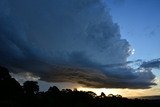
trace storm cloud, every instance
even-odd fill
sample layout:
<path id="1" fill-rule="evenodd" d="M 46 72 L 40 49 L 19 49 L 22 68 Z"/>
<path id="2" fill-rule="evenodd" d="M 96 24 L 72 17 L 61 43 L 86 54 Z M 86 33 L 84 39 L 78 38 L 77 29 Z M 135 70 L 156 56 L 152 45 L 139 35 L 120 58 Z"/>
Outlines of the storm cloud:
<path id="1" fill-rule="evenodd" d="M 127 58 L 134 52 L 127 40 L 121 38 L 120 30 L 118 24 L 114 23 L 104 0 L 13 0 L 1 0 L 0 3 L 0 64 L 6 66 L 11 69 L 12 73 L 26 73 L 32 74 L 39 77 L 41 80 L 49 82 L 66 82 L 77 83 L 87 87 L 108 88 L 149 88 L 153 85 L 155 85 L 154 80 L 155 77 L 152 72 L 152 69 L 136 69 L 129 66 L 127 62 Z"/>
<path id="2" fill-rule="evenodd" d="M 148 62 L 144 61 L 140 67 L 140 68 L 144 68 L 148 69 L 146 68 L 150 69 L 154 69 L 152 68 L 159 69 L 160 69 L 160 58 L 156 59 L 154 59 L 150 61 L 146 61 Z"/>

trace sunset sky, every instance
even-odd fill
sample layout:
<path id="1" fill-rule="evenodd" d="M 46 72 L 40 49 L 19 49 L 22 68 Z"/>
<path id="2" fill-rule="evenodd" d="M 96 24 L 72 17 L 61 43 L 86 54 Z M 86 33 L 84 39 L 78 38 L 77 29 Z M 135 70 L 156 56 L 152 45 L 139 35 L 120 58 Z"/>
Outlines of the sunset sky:
<path id="1" fill-rule="evenodd" d="M 160 95 L 160 25 L 160 0 L 0 0 L 0 65 L 5 66 L 11 71 L 11 75 L 21 83 L 27 80 L 31 80 L 38 81 L 41 90 L 47 90 L 49 86 L 57 85 L 60 89 L 65 88 L 77 88 L 78 90 L 93 91 L 99 95 L 102 91 L 107 95 L 111 93 L 114 94 L 120 94 L 125 97 L 148 96 Z"/>

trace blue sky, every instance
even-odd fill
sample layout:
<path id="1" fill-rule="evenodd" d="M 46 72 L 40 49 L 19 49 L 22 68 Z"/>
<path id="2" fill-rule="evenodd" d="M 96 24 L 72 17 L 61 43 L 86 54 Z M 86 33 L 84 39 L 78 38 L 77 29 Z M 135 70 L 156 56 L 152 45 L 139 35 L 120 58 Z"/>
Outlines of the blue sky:
<path id="1" fill-rule="evenodd" d="M 145 61 L 158 58 L 160 57 L 160 12 L 159 14 L 160 6 L 160 1 L 158 0 L 108 0 L 107 4 L 110 10 L 110 13 L 112 17 L 114 22 L 118 23 L 119 27 L 120 25 L 120 30 L 122 37 L 123 38 L 127 39 L 131 45 L 135 50 L 135 53 L 128 58 L 128 60 L 132 60 L 141 59 L 145 60 Z M 158 85 L 150 90 L 151 92 L 147 91 L 144 93 L 148 93 L 157 92 L 158 96 L 159 91 L 154 91 L 157 90 L 159 90 L 160 84 L 159 86 L 159 82 L 158 83 Z M 153 72 L 156 76 L 158 81 L 160 81 L 160 73 L 159 69 L 154 69 Z M 135 91 L 135 93 L 137 93 L 142 92 L 139 90 L 138 92 Z"/>
<path id="2" fill-rule="evenodd" d="M 129 60 L 141 59 L 148 60 L 160 57 L 160 32 L 160 16 L 159 12 L 160 8 L 160 1 L 158 0 L 109 0 L 108 5 L 109 9 L 110 7 L 110 12 L 113 18 L 114 22 L 116 22 L 119 24 L 122 37 L 127 39 L 135 50 L 135 54 L 130 57 L 129 56 Z"/>

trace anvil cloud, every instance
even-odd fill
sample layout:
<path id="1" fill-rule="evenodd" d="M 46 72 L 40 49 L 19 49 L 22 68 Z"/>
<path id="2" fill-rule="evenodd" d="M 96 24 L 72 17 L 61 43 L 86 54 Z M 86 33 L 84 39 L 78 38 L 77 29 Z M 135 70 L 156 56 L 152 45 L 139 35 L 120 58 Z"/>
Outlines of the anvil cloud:
<path id="1" fill-rule="evenodd" d="M 153 81 L 155 77 L 152 72 L 152 69 L 147 69 L 146 67 L 143 69 L 137 68 L 133 68 L 127 64 L 127 58 L 132 54 L 132 50 L 131 46 L 127 40 L 121 38 L 120 30 L 118 24 L 114 23 L 107 7 L 103 0 L 1 0 L 0 3 L 0 64 L 6 66 L 11 69 L 13 73 L 17 73 L 28 72 L 40 77 L 41 80 L 49 82 L 71 82 L 80 84 L 84 86 L 91 87 L 104 88 L 151 88 L 149 87 L 156 84 Z"/>

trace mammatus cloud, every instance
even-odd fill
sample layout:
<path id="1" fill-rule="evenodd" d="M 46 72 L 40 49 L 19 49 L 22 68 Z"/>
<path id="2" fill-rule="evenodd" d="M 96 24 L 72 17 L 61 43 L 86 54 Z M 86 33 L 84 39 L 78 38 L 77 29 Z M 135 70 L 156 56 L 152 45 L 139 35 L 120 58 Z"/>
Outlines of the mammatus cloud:
<path id="1" fill-rule="evenodd" d="M 92 87 L 105 88 L 148 88 L 153 85 L 156 85 L 153 81 L 155 77 L 151 71 L 153 69 L 137 69 L 133 68 L 127 64 L 127 58 L 131 55 L 133 50 L 127 40 L 121 38 L 119 27 L 116 23 L 113 22 L 108 10 L 103 0 L 31 0 L 0 0 L 0 64 L 9 67 L 13 73 L 19 73 L 24 75 L 26 72 L 33 75 L 39 76 L 41 80 L 49 82 L 67 82 L 78 83 L 84 86 Z"/>

